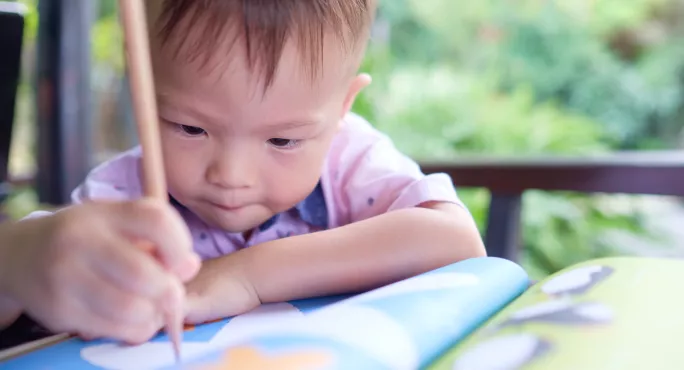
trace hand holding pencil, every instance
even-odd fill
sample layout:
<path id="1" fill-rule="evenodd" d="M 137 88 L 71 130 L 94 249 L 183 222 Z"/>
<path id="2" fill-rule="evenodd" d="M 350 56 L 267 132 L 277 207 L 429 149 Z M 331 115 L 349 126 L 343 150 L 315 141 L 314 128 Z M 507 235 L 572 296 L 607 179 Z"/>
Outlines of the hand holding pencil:
<path id="1" fill-rule="evenodd" d="M 163 201 L 168 200 L 161 148 L 156 101 L 150 56 L 148 35 L 143 0 L 119 0 L 125 38 L 128 69 L 130 75 L 133 103 L 140 142 L 143 154 L 142 161 L 145 196 Z M 180 294 L 171 305 L 176 307 L 167 307 L 165 325 L 173 344 L 173 349 L 178 360 L 180 356 L 180 345 L 182 333 L 184 313 L 183 303 L 184 297 Z M 152 253 L 154 248 L 150 245 L 142 243 L 140 247 Z"/>
<path id="2" fill-rule="evenodd" d="M 75 205 L 56 212 L 36 212 L 21 221 L 0 224 L 0 329 L 9 325 L 23 312 L 52 332 L 60 334 L 0 353 L 0 361 L 36 348 L 64 340 L 75 334 L 85 338 L 112 338 L 128 343 L 138 343 L 149 340 L 164 323 L 171 337 L 175 354 L 179 355 L 185 304 L 184 283 L 196 276 L 201 262 L 192 249 L 192 239 L 184 221 L 168 202 L 158 127 L 155 98 L 143 4 L 142 0 L 120 0 L 127 49 L 128 65 L 133 88 L 134 105 L 142 148 L 145 198 L 121 202 L 97 201 L 84 197 Z"/>

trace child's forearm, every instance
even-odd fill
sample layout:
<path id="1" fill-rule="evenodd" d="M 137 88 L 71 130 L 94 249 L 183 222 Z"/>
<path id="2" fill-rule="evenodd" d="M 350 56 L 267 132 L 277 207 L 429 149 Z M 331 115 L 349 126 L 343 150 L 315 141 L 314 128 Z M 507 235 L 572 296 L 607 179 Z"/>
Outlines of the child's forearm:
<path id="1" fill-rule="evenodd" d="M 21 308 L 15 302 L 10 299 L 6 297 L 0 296 L 0 329 L 6 328 L 18 319 L 22 312 Z"/>
<path id="2" fill-rule="evenodd" d="M 12 283 L 11 278 L 8 274 L 11 266 L 7 264 L 12 260 L 9 258 L 10 248 L 16 244 L 23 234 L 21 229 L 14 225 L 6 222 L 0 225 L 0 328 L 4 328 L 10 325 L 20 316 L 22 312 L 21 308 L 13 299 L 9 298 Z"/>
<path id="3" fill-rule="evenodd" d="M 277 240 L 240 251 L 231 257 L 240 258 L 239 262 L 234 260 L 232 264 L 242 266 L 247 279 L 254 287 L 262 302 L 275 302 L 308 297 L 366 290 L 425 272 L 461 260 L 485 255 L 484 246 L 474 222 L 463 208 L 450 204 L 437 204 L 434 209 L 415 208 L 396 211 L 332 230 Z"/>

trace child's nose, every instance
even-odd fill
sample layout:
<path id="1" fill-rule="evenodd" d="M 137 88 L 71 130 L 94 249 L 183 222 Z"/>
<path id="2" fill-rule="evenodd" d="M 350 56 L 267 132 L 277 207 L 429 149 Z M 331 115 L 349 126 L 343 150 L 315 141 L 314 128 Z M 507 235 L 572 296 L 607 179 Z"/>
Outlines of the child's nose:
<path id="1" fill-rule="evenodd" d="M 207 173 L 207 181 L 211 184 L 218 187 L 229 189 L 252 187 L 254 183 L 254 168 L 250 160 L 242 156 L 238 157 L 233 155 L 228 156 L 223 156 L 212 161 L 212 163 L 209 167 Z"/>

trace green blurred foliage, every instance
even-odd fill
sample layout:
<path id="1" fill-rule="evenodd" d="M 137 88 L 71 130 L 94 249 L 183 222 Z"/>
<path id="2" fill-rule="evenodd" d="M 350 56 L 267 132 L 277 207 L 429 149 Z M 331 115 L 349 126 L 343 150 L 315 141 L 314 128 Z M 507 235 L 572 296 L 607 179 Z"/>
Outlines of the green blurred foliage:
<path id="1" fill-rule="evenodd" d="M 93 26 L 91 38 L 91 43 L 93 62 L 97 65 L 106 65 L 120 72 L 123 70 L 124 65 L 122 49 L 123 45 L 123 38 L 119 24 L 116 0 L 92 0 L 96 2 L 96 21 Z M 25 18 L 25 39 L 31 46 L 36 38 L 39 18 L 37 10 L 38 0 L 19 0 L 17 1 L 27 6 L 27 11 Z"/>
<path id="2" fill-rule="evenodd" d="M 537 101 L 555 100 L 565 109 L 592 119 L 605 129 L 603 140 L 613 148 L 632 149 L 655 146 L 660 148 L 674 145 L 681 128 L 681 104 L 683 95 L 684 45 L 681 41 L 678 18 L 667 18 L 678 10 L 679 0 L 639 0 L 622 7 L 616 0 L 589 0 L 561 1 L 521 0 L 504 2 L 488 0 L 466 5 L 442 0 L 403 0 L 383 3 L 380 15 L 392 30 L 387 46 L 400 64 L 416 64 L 426 67 L 443 63 L 472 72 L 498 73 L 502 90 L 518 89 L 520 85 L 532 87 Z M 650 140 L 654 134 L 661 140 Z"/>
<path id="3" fill-rule="evenodd" d="M 118 73 L 122 73 L 124 69 L 124 56 L 122 52 L 123 36 L 116 13 L 105 13 L 93 27 L 92 38 L 92 51 L 94 62 L 101 65 L 105 64 Z"/>
<path id="4" fill-rule="evenodd" d="M 537 0 L 498 1 L 486 0 L 465 4 L 446 0 L 395 0 L 383 2 L 379 14 L 378 29 L 361 69 L 374 75 L 374 83 L 359 98 L 354 109 L 392 137 L 400 149 L 417 158 L 437 158 L 457 161 L 470 155 L 587 155 L 620 149 L 661 148 L 671 147 L 682 128 L 680 114 L 684 105 L 681 76 L 684 68 L 683 48 L 675 42 L 679 34 L 674 29 L 654 41 L 644 42 L 637 38 L 644 26 L 659 22 L 655 15 L 671 3 L 664 0 L 642 0 L 631 2 L 629 7 L 610 0 L 541 1 Z M 606 236 L 615 231 L 655 239 L 631 198 L 621 198 L 622 207 L 615 207 L 608 197 L 529 191 L 524 196 L 523 229 L 524 244 L 523 263 L 533 276 L 540 277 L 579 261 L 620 253 Z M 489 197 L 486 191 L 466 189 L 460 193 L 484 232 Z M 637 39 L 618 43 L 626 35 Z"/>
<path id="5" fill-rule="evenodd" d="M 553 99 L 559 102 L 569 110 L 592 118 L 606 129 L 606 140 L 615 148 L 630 149 L 639 148 L 641 138 L 654 129 L 680 128 L 679 108 L 682 102 L 682 81 L 678 78 L 684 66 L 683 47 L 678 44 L 666 43 L 663 54 L 660 45 L 655 45 L 645 52 L 634 50 L 622 50 L 626 55 L 619 55 L 608 40 L 596 37 L 590 28 L 582 27 L 581 23 L 555 6 L 549 4 L 534 17 L 510 17 L 503 23 L 506 30 L 513 30 L 501 45 L 498 57 L 492 65 L 504 71 L 503 87 L 514 88 L 522 83 L 532 85 L 539 101 Z M 637 46 L 624 45 L 625 49 Z"/>

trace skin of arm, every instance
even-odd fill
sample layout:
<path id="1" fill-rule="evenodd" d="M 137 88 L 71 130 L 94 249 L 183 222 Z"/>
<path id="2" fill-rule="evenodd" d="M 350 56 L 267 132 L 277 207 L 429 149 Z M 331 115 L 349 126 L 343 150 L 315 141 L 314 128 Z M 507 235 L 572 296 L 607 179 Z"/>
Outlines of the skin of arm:
<path id="1" fill-rule="evenodd" d="M 1 271 L 9 271 L 9 266 L 6 266 L 7 261 L 11 260 L 8 255 L 13 245 L 21 244 L 22 240 L 26 239 L 24 235 L 27 230 L 24 230 L 23 225 L 15 225 L 7 222 L 0 225 L 0 330 L 13 323 L 22 314 L 22 309 L 19 304 L 9 297 L 7 284 L 10 284 L 9 279 Z"/>
<path id="2" fill-rule="evenodd" d="M 281 302 L 296 299 L 368 290 L 413 276 L 465 259 L 485 256 L 486 252 L 476 225 L 466 210 L 459 205 L 442 202 L 424 203 L 418 207 L 393 211 L 344 226 L 324 231 L 271 241 L 205 262 L 199 277 L 203 281 L 195 286 L 189 284 L 189 291 L 203 296 L 201 307 L 212 307 L 212 313 L 204 312 L 197 321 L 206 320 L 242 313 L 261 303 Z M 246 292 L 247 302 L 235 302 L 237 296 Z M 240 294 L 234 294 L 236 285 L 240 287 Z"/>
<path id="3" fill-rule="evenodd" d="M 17 320 L 21 314 L 22 310 L 20 306 L 15 302 L 8 297 L 4 296 L 0 296 L 0 329 L 3 329 L 9 326 Z"/>

